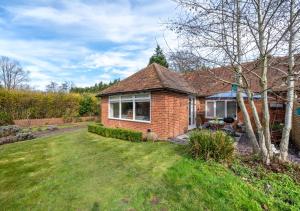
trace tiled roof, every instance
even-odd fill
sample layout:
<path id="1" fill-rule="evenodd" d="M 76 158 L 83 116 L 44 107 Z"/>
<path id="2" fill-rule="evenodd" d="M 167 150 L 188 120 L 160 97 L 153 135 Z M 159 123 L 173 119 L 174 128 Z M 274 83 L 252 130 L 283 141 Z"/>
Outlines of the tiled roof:
<path id="1" fill-rule="evenodd" d="M 219 93 L 229 91 L 231 90 L 231 85 L 218 79 L 219 78 L 234 83 L 235 81 L 235 74 L 230 67 L 220 67 L 208 70 L 201 70 L 184 73 L 180 73 L 172 71 L 158 64 L 154 63 L 137 72 L 131 76 L 108 88 L 100 92 L 99 96 L 121 93 L 145 91 L 158 90 L 172 90 L 172 91 L 190 94 L 195 94 L 199 96 L 208 96 Z M 269 61 L 268 80 L 268 86 L 275 91 L 286 91 L 286 86 L 284 78 L 285 76 L 284 72 L 288 72 L 288 66 L 287 57 L 270 57 Z M 249 85 L 254 92 L 260 92 L 262 91 L 259 84 L 260 82 L 259 78 L 254 73 L 260 75 L 259 65 L 258 61 L 243 63 L 243 69 Z M 300 56 L 295 56 L 296 68 L 300 70 Z M 296 89 L 300 88 L 300 84 L 298 80 L 296 82 Z"/>
<path id="2" fill-rule="evenodd" d="M 184 73 L 182 74 L 186 81 L 189 81 L 191 86 L 195 89 L 198 96 L 209 96 L 218 93 L 229 91 L 231 90 L 231 85 L 218 79 L 219 78 L 234 83 L 235 81 L 235 74 L 230 67 L 219 67 L 214 69 L 206 70 L 201 70 Z M 287 87 L 285 81 L 285 74 L 288 70 L 288 64 L 287 57 L 269 57 L 268 82 L 268 87 L 275 91 L 286 91 Z M 260 76 L 260 71 L 258 67 L 259 63 L 258 61 L 253 61 L 242 64 L 244 73 L 250 87 L 254 92 L 261 92 L 260 84 L 260 80 L 254 73 Z M 297 72 L 300 68 L 300 56 L 296 56 L 295 61 Z M 296 82 L 296 89 L 300 88 L 299 79 Z"/>
<path id="3" fill-rule="evenodd" d="M 139 71 L 125 79 L 99 93 L 100 96 L 120 93 L 137 92 L 141 91 L 160 90 L 170 90 L 190 94 L 195 93 L 194 89 L 189 85 L 179 73 L 171 71 L 164 67 L 158 64 L 154 63 Z"/>

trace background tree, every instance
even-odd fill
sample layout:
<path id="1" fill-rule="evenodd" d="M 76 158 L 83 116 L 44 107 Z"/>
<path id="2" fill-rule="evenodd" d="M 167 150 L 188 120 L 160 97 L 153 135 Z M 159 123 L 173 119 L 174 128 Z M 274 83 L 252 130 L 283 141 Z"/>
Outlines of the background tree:
<path id="1" fill-rule="evenodd" d="M 51 81 L 53 82 L 51 82 L 47 85 L 46 86 L 46 92 L 54 92 L 52 93 L 57 92 L 59 91 L 59 84 L 55 82 Z"/>
<path id="2" fill-rule="evenodd" d="M 2 56 L 0 59 L 0 82 L 3 86 L 4 88 L 9 89 L 15 89 L 22 85 L 26 82 L 28 81 L 28 71 L 25 71 L 21 66 L 18 61 L 10 59 L 10 58 Z"/>
<path id="3" fill-rule="evenodd" d="M 168 63 L 164 54 L 160 46 L 158 44 L 155 50 L 155 53 L 151 56 L 149 61 L 149 65 L 153 63 L 156 63 L 161 65 L 167 68 L 169 67 Z"/>
<path id="4" fill-rule="evenodd" d="M 115 80 L 108 82 L 110 83 L 105 83 L 101 82 L 97 83 L 93 86 L 83 87 L 77 87 L 74 85 L 71 87 L 70 92 L 73 93 L 94 93 L 94 94 L 98 93 L 107 88 L 119 82 L 121 80 L 119 79 L 115 79 Z"/>
<path id="5" fill-rule="evenodd" d="M 64 81 L 59 87 L 59 92 L 67 93 L 70 92 L 71 89 L 74 85 L 74 83 L 70 81 Z"/>
<path id="6" fill-rule="evenodd" d="M 177 50 L 179 51 L 171 52 L 168 54 L 168 58 L 170 69 L 181 72 L 186 72 L 200 70 L 204 70 L 208 68 L 198 56 L 191 51 L 187 50 Z"/>

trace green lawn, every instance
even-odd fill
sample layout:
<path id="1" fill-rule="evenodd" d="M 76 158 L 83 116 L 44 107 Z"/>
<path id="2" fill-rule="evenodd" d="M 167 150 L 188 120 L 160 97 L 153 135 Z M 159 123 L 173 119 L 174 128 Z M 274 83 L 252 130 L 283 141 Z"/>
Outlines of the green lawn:
<path id="1" fill-rule="evenodd" d="M 263 191 L 263 184 L 256 182 L 245 182 L 242 177 L 237 176 L 231 171 L 219 164 L 195 161 L 186 156 L 181 146 L 165 143 L 133 143 L 120 140 L 105 138 L 88 132 L 84 129 L 78 131 L 50 137 L 0 146 L 0 210 L 205 210 L 261 210 L 263 205 L 271 209 L 292 209 L 296 210 L 300 200 L 290 206 L 290 202 L 278 201 L 275 193 L 270 194 Z M 293 193 L 295 198 L 299 199 L 299 186 L 290 181 L 295 189 Z M 277 185 L 281 185 L 281 177 L 273 179 Z M 240 172 L 246 172 L 243 168 Z"/>

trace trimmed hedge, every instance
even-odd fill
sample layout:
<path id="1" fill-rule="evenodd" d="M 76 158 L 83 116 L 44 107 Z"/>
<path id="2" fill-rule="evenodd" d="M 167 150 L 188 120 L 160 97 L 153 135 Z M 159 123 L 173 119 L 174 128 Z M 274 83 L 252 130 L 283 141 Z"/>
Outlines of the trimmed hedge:
<path id="1" fill-rule="evenodd" d="M 88 125 L 88 131 L 105 137 L 109 137 L 114 138 L 126 140 L 135 142 L 142 141 L 142 132 L 135 131 L 119 128 L 109 128 L 105 127 L 101 124 L 91 124 L 93 125 Z"/>
<path id="2" fill-rule="evenodd" d="M 73 117 L 79 116 L 79 112 L 81 107 L 85 107 L 85 113 L 81 112 L 82 115 L 93 115 L 98 114 L 100 106 L 98 105 L 99 101 L 96 97 L 91 94 L 87 95 L 88 94 L 83 95 L 72 93 L 49 93 L 37 91 L 9 90 L 0 88 L 0 111 L 5 113 L 9 115 L 13 120 L 20 119 L 31 119 L 54 118 L 58 118 L 62 117 L 66 119 L 69 119 Z M 89 100 L 88 105 L 82 103 L 85 98 Z M 7 117 L 1 117 L 4 114 L 0 114 L 0 120 Z"/>

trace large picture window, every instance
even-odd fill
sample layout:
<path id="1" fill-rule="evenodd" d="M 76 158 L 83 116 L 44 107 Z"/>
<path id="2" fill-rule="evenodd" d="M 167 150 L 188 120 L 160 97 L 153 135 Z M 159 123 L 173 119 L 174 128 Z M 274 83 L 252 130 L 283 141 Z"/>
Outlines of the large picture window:
<path id="1" fill-rule="evenodd" d="M 225 117 L 229 117 L 236 118 L 237 112 L 237 106 L 236 101 L 228 100 L 208 100 L 210 101 L 206 101 L 206 109 L 205 107 L 206 113 L 206 118 L 214 119 L 215 118 L 222 119 Z"/>
<path id="2" fill-rule="evenodd" d="M 129 120 L 135 121 L 150 122 L 150 116 L 151 116 L 150 112 L 151 108 L 150 107 L 150 103 L 151 99 L 150 94 L 146 93 L 141 93 L 143 94 L 126 95 L 110 96 L 109 99 L 109 117 L 114 119 Z"/>

